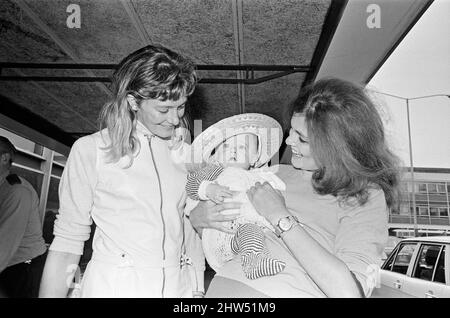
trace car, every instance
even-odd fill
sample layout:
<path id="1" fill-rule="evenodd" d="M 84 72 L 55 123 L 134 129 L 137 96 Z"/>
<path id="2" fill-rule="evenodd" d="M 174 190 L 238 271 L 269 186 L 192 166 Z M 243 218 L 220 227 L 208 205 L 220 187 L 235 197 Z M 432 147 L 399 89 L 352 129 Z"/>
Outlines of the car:
<path id="1" fill-rule="evenodd" d="M 400 241 L 389 256 L 384 262 L 379 272 L 379 281 L 371 296 L 374 298 L 409 298 L 415 297 L 424 298 L 450 298 L 450 236 L 435 236 L 433 237 L 416 237 L 404 239 Z"/>

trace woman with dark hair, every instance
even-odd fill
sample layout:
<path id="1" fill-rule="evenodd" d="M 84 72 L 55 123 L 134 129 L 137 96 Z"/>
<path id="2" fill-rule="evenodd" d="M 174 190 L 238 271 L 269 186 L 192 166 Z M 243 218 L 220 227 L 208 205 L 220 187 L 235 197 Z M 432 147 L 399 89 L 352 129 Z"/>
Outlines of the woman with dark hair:
<path id="1" fill-rule="evenodd" d="M 381 262 L 382 253 L 387 240 L 388 209 L 395 208 L 399 202 L 399 171 L 396 157 L 389 150 L 386 143 L 382 121 L 374 105 L 361 87 L 339 79 L 325 79 L 303 89 L 293 104 L 291 114 L 291 130 L 286 142 L 292 149 L 291 165 L 280 165 L 277 175 L 287 184 L 286 193 L 274 189 L 267 183 L 257 184 L 246 193 L 258 212 L 274 226 L 278 233 L 266 232 L 266 242 L 272 256 L 287 263 L 285 270 L 277 275 L 253 280 L 247 279 L 239 269 L 239 259 L 234 259 L 225 264 L 217 273 L 209 287 L 206 297 L 369 297 L 375 285 L 377 269 Z M 208 206 L 204 204 L 191 212 L 190 219 L 197 231 L 210 226 L 204 215 L 208 213 Z"/>
<path id="2" fill-rule="evenodd" d="M 101 131 L 81 138 L 72 147 L 59 187 L 60 209 L 54 228 L 55 235 L 45 267 L 40 293 L 41 297 L 66 297 L 85 242 L 90 236 L 91 223 L 95 221 L 96 229 L 92 245 L 93 254 L 81 281 L 81 297 L 192 297 L 203 292 L 204 259 L 200 242 L 189 222 L 185 218 L 183 212 L 186 196 L 184 189 L 187 171 L 173 160 L 174 142 L 175 132 L 182 124 L 187 98 L 193 93 L 197 78 L 194 64 L 186 58 L 164 47 L 148 45 L 123 59 L 113 77 L 112 98 L 104 107 L 101 114 Z M 187 265 L 189 256 L 196 270 L 188 270 Z"/>

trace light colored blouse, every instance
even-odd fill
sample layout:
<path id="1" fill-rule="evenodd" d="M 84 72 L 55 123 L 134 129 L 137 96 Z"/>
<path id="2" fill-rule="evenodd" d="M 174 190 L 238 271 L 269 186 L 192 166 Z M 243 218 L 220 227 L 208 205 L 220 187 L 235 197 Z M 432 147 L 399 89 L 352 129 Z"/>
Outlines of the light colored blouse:
<path id="1" fill-rule="evenodd" d="M 192 290 L 203 291 L 204 258 L 199 238 L 184 214 L 186 195 L 184 190 L 187 172 L 183 165 L 175 163 L 168 142 L 153 135 L 138 121 L 136 134 L 140 142 L 140 149 L 131 166 L 126 168 L 127 161 L 125 157 L 117 163 L 107 163 L 104 147 L 109 143 L 106 130 L 78 139 L 72 148 L 59 186 L 60 207 L 54 229 L 55 238 L 49 250 L 65 252 L 82 255 L 84 242 L 89 238 L 92 220 L 97 224 L 93 242 L 93 255 L 82 281 L 82 295 L 97 297 L 140 297 L 192 297 Z M 188 273 L 185 266 L 180 266 L 184 247 L 195 268 L 194 275 Z M 121 276 L 127 278 L 118 281 L 117 267 L 122 274 L 125 268 L 129 271 Z"/>
<path id="2" fill-rule="evenodd" d="M 381 263 L 382 254 L 388 238 L 388 214 L 384 194 L 381 190 L 370 190 L 370 199 L 364 206 L 351 206 L 339 205 L 337 199 L 330 195 L 319 195 L 314 192 L 311 182 L 312 173 L 296 169 L 289 165 L 279 165 L 277 175 L 286 183 L 286 189 L 283 193 L 288 210 L 299 219 L 308 233 L 327 250 L 344 262 L 362 286 L 365 296 L 369 296 L 374 288 L 374 271 Z M 327 297 L 324 294 L 295 259 L 281 239 L 267 229 L 266 234 L 266 243 L 273 258 L 284 261 L 287 265 L 284 271 L 273 276 L 249 280 L 243 274 L 240 261 L 237 257 L 223 266 L 216 275 L 236 280 L 245 284 L 270 297 Z"/>

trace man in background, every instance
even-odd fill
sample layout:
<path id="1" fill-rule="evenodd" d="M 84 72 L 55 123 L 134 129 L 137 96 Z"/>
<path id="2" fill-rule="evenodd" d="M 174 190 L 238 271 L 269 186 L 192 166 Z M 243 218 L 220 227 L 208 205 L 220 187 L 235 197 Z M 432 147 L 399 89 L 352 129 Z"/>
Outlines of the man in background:
<path id="1" fill-rule="evenodd" d="M 42 227 L 38 209 L 39 205 L 38 195 L 30 183 L 23 178 L 11 173 L 11 167 L 17 150 L 7 138 L 0 136 L 0 292 L 7 297 L 18 298 L 26 298 L 37 297 L 47 250 L 42 234 Z"/>

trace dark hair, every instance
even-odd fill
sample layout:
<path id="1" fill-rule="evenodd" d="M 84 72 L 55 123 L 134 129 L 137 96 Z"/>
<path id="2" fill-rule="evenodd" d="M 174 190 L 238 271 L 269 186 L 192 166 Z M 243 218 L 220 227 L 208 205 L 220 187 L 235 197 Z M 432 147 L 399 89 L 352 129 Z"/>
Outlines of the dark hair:
<path id="1" fill-rule="evenodd" d="M 13 144 L 11 143 L 9 139 L 3 136 L 0 136 L 0 155 L 2 155 L 6 153 L 10 154 L 10 163 L 11 165 L 14 160 L 14 158 L 17 151 Z"/>
<path id="2" fill-rule="evenodd" d="M 400 193 L 400 171 L 398 158 L 389 150 L 385 138 L 384 127 L 380 116 L 374 104 L 366 94 L 362 87 L 344 80 L 331 78 L 321 80 L 301 90 L 290 111 L 291 116 L 296 114 L 303 113 L 305 117 L 312 155 L 318 167 L 313 174 L 312 181 L 314 189 L 320 194 L 331 194 L 346 202 L 355 197 L 360 205 L 366 204 L 369 195 L 368 190 L 373 186 L 383 189 L 387 206 L 393 209 L 398 208 Z"/>

